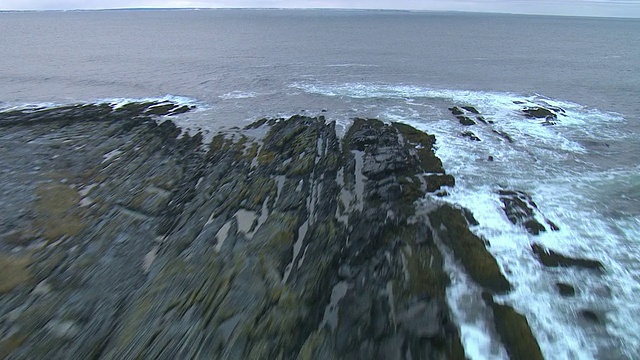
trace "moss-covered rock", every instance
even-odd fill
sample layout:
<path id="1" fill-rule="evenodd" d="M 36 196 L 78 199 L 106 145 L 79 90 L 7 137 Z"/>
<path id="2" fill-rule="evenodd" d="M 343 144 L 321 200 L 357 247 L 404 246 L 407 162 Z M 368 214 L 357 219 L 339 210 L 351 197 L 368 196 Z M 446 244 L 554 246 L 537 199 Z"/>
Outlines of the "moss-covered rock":
<path id="1" fill-rule="evenodd" d="M 487 250 L 482 239 L 473 234 L 470 230 L 467 222 L 462 211 L 449 205 L 444 205 L 429 214 L 430 219 L 434 228 L 440 237 L 452 250 L 455 256 L 461 263 L 471 278 L 481 286 L 496 293 L 503 293 L 511 290 L 511 285 L 502 273 L 496 261 Z"/>
<path id="2" fill-rule="evenodd" d="M 35 216 L 16 217 L 16 234 L 33 233 L 29 240 L 0 243 L 0 250 L 43 243 L 26 256 L 0 256 L 1 311 L 12 314 L 0 326 L 19 330 L 0 340 L 0 355 L 21 358 L 195 358 L 203 354 L 216 358 L 366 358 L 408 354 L 413 358 L 465 358 L 459 336 L 444 298 L 448 281 L 442 257 L 424 216 L 415 212 L 415 204 L 427 191 L 454 184 L 434 152 L 435 137 L 401 124 L 389 125 L 377 120 L 358 119 L 342 141 L 324 118 L 262 119 L 242 130 L 231 130 L 215 135 L 207 148 L 200 147 L 202 137 L 184 135 L 172 122 L 156 123 L 157 115 L 169 116 L 185 109 L 165 103 L 150 102 L 120 106 L 73 108 L 49 112 L 0 114 L 0 125 L 20 141 L 35 139 L 32 160 L 45 169 L 23 190 L 29 200 L 22 204 Z M 21 156 L 2 156 L 0 162 L 18 172 L 32 171 L 34 164 L 23 165 Z M 81 122 L 83 110 L 93 123 Z"/>
<path id="3" fill-rule="evenodd" d="M 511 359 L 523 359 L 540 360 L 544 359 L 538 343 L 530 328 L 527 319 L 522 315 L 515 311 L 512 307 L 494 302 L 493 298 L 489 293 L 484 293 L 483 298 L 493 311 L 494 325 Z"/>
<path id="4" fill-rule="evenodd" d="M 12 290 L 16 287 L 28 281 L 31 277 L 30 271 L 28 270 L 28 266 L 30 263 L 30 258 L 24 255 L 20 256 L 0 254 L 0 269 L 3 269 L 0 273 L 0 294 L 4 294 Z"/>

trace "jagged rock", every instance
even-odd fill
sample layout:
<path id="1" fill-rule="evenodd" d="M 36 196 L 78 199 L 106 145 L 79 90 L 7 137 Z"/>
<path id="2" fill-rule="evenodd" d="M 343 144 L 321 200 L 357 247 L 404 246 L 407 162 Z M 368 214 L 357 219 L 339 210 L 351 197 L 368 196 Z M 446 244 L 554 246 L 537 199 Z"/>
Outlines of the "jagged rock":
<path id="1" fill-rule="evenodd" d="M 41 243 L 46 245 L 18 251 L 10 257 L 2 255 L 0 310 L 14 314 L 0 323 L 0 334 L 11 329 L 13 336 L 0 338 L 0 355 L 21 358 L 193 358 L 203 354 L 215 358 L 307 358 L 321 355 L 327 358 L 371 358 L 400 353 L 418 359 L 444 358 L 465 359 L 445 298 L 448 281 L 443 259 L 427 221 L 408 222 L 416 215 L 414 203 L 428 192 L 455 185 L 434 152 L 435 137 L 401 124 L 385 124 L 376 120 L 356 120 L 342 141 L 336 135 L 334 125 L 319 117 L 295 116 L 287 120 L 263 119 L 245 128 L 216 134 L 206 149 L 201 146 L 202 135 L 186 136 L 172 122 L 157 123 L 157 115 L 170 116 L 186 109 L 164 103 L 134 103 L 117 108 L 103 105 L 76 106 L 0 114 L 0 125 L 3 129 L 0 163 L 4 168 L 16 170 L 0 185 L 19 190 L 2 200 L 0 232 L 17 241 L 0 242 L 0 253 L 9 253 L 19 244 Z M 27 208 L 32 216 L 13 216 L 15 207 Z"/>
<path id="2" fill-rule="evenodd" d="M 601 271 L 603 271 L 604 267 L 602 263 L 596 260 L 576 258 L 569 257 L 548 249 L 539 244 L 533 244 L 532 249 L 537 258 L 544 266 L 553 267 L 576 267 Z"/>
<path id="3" fill-rule="evenodd" d="M 537 235 L 541 232 L 546 231 L 546 227 L 536 220 L 535 215 L 538 210 L 537 206 L 529 194 L 522 191 L 501 190 L 499 191 L 500 199 L 503 204 L 503 210 L 507 216 L 507 217 L 514 225 L 518 224 L 524 227 L 527 231 L 533 235 Z"/>

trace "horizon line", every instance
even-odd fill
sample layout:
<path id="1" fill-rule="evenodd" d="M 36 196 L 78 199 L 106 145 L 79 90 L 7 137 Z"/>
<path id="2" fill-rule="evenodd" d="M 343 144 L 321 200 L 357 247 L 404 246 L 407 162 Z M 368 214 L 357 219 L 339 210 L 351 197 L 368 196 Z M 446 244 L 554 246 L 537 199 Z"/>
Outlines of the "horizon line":
<path id="1" fill-rule="evenodd" d="M 89 12 L 94 11 L 98 12 L 107 11 L 173 11 L 178 10 L 185 11 L 220 10 L 268 10 L 272 11 L 295 10 L 326 11 L 351 11 L 355 12 L 362 11 L 391 12 L 422 13 L 445 13 L 468 14 L 517 15 L 528 16 L 568 17 L 571 18 L 591 18 L 614 19 L 622 19 L 639 20 L 640 16 L 636 17 L 624 16 L 599 16 L 595 15 L 565 14 L 529 13 L 521 13 L 501 11 L 478 11 L 456 10 L 405 9 L 356 8 L 342 8 L 320 7 L 315 8 L 295 7 L 119 7 L 117 8 L 86 8 L 64 9 L 0 9 L 0 13 L 19 13 L 42 12 Z"/>

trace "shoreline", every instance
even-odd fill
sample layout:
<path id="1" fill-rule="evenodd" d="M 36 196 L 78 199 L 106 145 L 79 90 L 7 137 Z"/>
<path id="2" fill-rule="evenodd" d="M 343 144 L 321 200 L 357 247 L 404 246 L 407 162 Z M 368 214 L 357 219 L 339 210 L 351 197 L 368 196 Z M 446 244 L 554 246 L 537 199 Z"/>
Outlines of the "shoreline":
<path id="1" fill-rule="evenodd" d="M 205 151 L 200 132 L 190 137 L 166 118 L 194 109 L 169 102 L 145 102 L 118 106 L 87 104 L 0 113 L 0 126 L 5 132 L 2 142 L 4 167 L 11 169 L 15 189 L 7 204 L 14 210 L 2 234 L 0 261 L 11 276 L 0 277 L 3 313 L 11 314 L 1 329 L 0 344 L 9 352 L 0 355 L 33 356 L 56 353 L 61 356 L 160 356 L 160 347 L 176 356 L 195 356 L 196 352 L 222 355 L 306 357 L 324 353 L 339 357 L 399 354 L 405 348 L 418 358 L 464 358 L 459 329 L 444 298 L 450 279 L 444 268 L 442 249 L 448 249 L 483 291 L 482 299 L 494 314 L 494 329 L 511 357 L 543 358 L 526 319 L 507 304 L 495 303 L 492 294 L 509 293 L 511 286 L 486 248 L 487 242 L 468 229 L 476 222 L 471 212 L 437 201 L 456 180 L 446 173 L 434 151 L 435 137 L 400 123 L 387 124 L 373 119 L 355 119 L 342 140 L 336 136 L 335 125 L 320 117 L 294 116 L 288 119 L 261 119 L 244 128 L 217 133 Z M 543 224 L 531 225 L 532 218 L 516 216 L 537 207 L 519 192 L 505 192 L 505 207 L 523 227 L 539 232 Z M 546 266 L 603 266 L 586 260 L 572 259 L 539 246 L 532 249 Z M 430 213 L 416 212 L 416 200 L 433 193 Z M 599 319 L 593 311 L 584 317 Z M 189 350 L 175 342 L 191 344 Z"/>

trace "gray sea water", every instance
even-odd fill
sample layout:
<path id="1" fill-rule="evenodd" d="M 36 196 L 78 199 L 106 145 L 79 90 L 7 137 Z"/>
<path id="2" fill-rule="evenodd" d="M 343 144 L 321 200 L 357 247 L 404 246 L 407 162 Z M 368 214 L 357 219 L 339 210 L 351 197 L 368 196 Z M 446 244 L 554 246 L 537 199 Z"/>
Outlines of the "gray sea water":
<path id="1" fill-rule="evenodd" d="M 0 107 L 153 98 L 165 98 L 196 104 L 200 110 L 178 119 L 183 128 L 212 132 L 222 127 L 241 126 L 262 117 L 321 113 L 343 130 L 355 116 L 404 122 L 438 136 L 438 151 L 447 171 L 455 176 L 458 184 L 446 201 L 469 207 L 481 223 L 472 230 L 491 241 L 491 250 L 516 290 L 496 299 L 510 304 L 527 317 L 547 359 L 638 358 L 640 349 L 640 165 L 640 20 L 453 13 L 316 10 L 165 10 L 0 13 Z M 506 358 L 506 353 L 492 333 L 476 288 L 449 260 L 453 281 L 447 296 L 461 329 L 466 352 L 473 359 Z M 528 191 L 546 216 L 558 224 L 562 230 L 534 237 L 510 223 L 502 212 L 497 190 L 507 188 Z M 578 270 L 543 268 L 529 251 L 533 240 L 570 255 L 597 258 L 606 265 L 604 276 Z M 515 142 L 509 143 L 479 125 L 471 129 L 484 141 L 472 142 L 459 135 L 464 129 L 446 109 L 453 105 L 473 105 L 495 123 L 494 128 L 509 133 Z M 523 119 L 515 102 L 558 105 L 566 110 L 556 126 L 541 126 L 540 121 Z M 575 298 L 561 298 L 553 285 L 560 280 L 578 288 Z M 579 317 L 583 308 L 596 311 L 603 321 L 595 325 Z M 485 161 L 490 154 L 496 161 Z"/>

